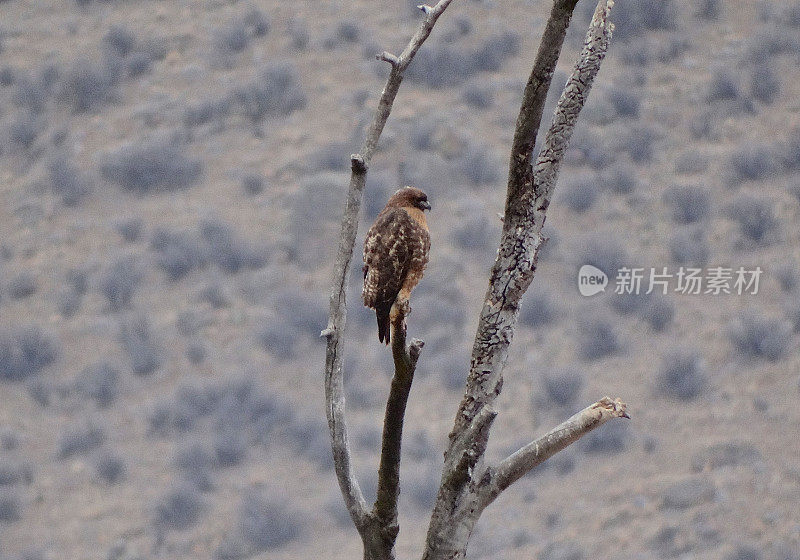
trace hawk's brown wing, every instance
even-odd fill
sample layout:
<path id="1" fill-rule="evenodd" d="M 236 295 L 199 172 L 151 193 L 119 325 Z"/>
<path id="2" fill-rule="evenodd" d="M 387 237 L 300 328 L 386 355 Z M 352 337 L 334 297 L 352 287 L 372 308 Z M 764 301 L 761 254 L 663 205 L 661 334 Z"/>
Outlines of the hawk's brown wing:
<path id="1" fill-rule="evenodd" d="M 412 268 L 420 268 L 414 271 L 420 276 L 427 261 L 427 249 L 429 245 L 429 234 L 402 208 L 388 208 L 381 212 L 365 238 L 364 249 L 364 283 L 362 298 L 365 305 L 376 310 L 380 340 L 389 343 L 389 312 L 398 294 L 412 271 Z"/>
<path id="2" fill-rule="evenodd" d="M 409 241 L 417 226 L 404 209 L 398 208 L 387 208 L 378 217 L 368 232 L 364 244 L 364 283 L 362 298 L 366 307 L 375 308 L 382 304 L 392 305 L 405 280 L 411 263 L 412 251 Z"/>

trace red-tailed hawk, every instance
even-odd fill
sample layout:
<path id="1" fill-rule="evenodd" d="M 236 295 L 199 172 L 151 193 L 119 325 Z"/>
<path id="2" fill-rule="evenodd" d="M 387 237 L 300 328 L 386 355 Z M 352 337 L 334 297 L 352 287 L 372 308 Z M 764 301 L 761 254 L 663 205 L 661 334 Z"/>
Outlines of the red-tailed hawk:
<path id="1" fill-rule="evenodd" d="M 424 211 L 431 208 L 425 192 L 413 187 L 403 187 L 393 194 L 368 231 L 364 243 L 363 262 L 364 284 L 362 294 L 364 305 L 376 311 L 379 341 L 389 344 L 392 309 L 395 302 L 402 306 L 407 306 L 411 291 L 421 279 L 429 258 L 430 238 Z"/>

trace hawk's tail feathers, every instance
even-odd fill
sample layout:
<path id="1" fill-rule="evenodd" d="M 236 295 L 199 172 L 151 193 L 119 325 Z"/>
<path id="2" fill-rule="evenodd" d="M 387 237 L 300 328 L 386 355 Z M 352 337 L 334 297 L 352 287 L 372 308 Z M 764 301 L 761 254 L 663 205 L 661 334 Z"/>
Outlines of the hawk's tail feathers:
<path id="1" fill-rule="evenodd" d="M 387 346 L 390 342 L 390 312 L 392 304 L 390 303 L 380 303 L 375 306 L 378 328 L 378 333 L 379 341 L 384 342 Z"/>

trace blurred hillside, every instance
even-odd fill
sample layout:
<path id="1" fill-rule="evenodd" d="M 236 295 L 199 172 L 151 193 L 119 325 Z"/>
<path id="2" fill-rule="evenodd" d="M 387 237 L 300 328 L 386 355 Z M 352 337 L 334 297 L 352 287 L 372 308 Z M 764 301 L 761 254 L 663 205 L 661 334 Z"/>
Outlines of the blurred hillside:
<path id="1" fill-rule="evenodd" d="M 402 49 L 419 22 L 418 2 L 67 0 L 0 1 L 0 559 L 350 559 L 362 554 L 332 473 L 322 396 L 324 348 L 317 334 L 326 325 L 328 288 L 351 152 L 359 146 L 388 71 L 373 55 Z M 611 49 L 572 142 L 545 229 L 550 237 L 522 311 L 489 454 L 498 459 L 604 394 L 623 397 L 634 419 L 605 426 L 524 478 L 485 512 L 473 538 L 470 559 L 685 558 L 783 560 L 800 559 L 800 389 L 798 341 L 800 330 L 800 2 L 617 0 Z M 470 345 L 499 235 L 508 149 L 522 91 L 550 4 L 542 0 L 458 0 L 448 10 L 410 68 L 369 173 L 361 235 L 393 190 L 406 183 L 425 189 L 433 204 L 431 265 L 415 293 L 409 331 L 427 341 L 409 405 L 403 463 L 399 557 L 413 557 L 420 549 L 439 479 L 441 455 L 466 375 Z M 377 340 L 374 318 L 359 302 L 358 264 L 351 279 L 346 368 L 349 419 L 360 482 L 374 493 L 380 432 L 392 360 Z M 588 262 L 614 276 L 619 267 L 762 268 L 758 294 L 597 295 L 586 299 L 577 291 L 577 269 Z M 593 5 L 581 0 L 553 86 L 560 89 L 577 54 Z"/>

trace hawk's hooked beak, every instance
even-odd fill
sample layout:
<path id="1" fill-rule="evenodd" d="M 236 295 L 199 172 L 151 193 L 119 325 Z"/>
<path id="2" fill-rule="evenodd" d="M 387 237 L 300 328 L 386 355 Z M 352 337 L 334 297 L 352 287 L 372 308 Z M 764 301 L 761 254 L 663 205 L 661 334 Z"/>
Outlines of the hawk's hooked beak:
<path id="1" fill-rule="evenodd" d="M 424 210 L 431 210 L 431 206 L 429 202 L 427 201 L 421 201 L 419 204 L 420 207 Z"/>

